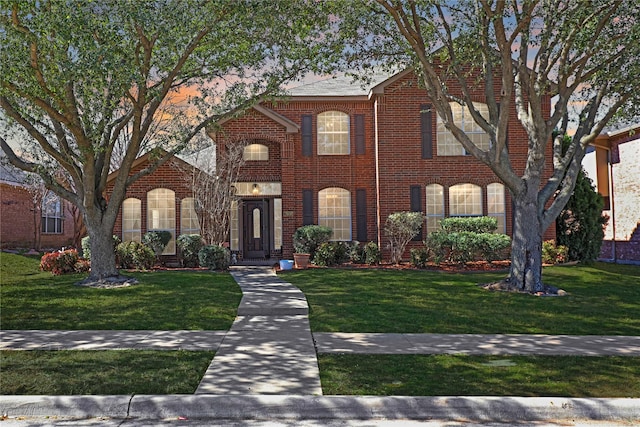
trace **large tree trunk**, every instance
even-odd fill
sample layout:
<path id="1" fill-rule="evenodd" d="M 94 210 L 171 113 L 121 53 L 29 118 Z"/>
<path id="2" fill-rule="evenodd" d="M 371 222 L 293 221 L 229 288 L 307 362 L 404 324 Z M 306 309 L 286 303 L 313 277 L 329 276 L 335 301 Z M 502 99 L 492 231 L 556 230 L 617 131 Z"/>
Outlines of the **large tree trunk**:
<path id="1" fill-rule="evenodd" d="M 116 262 L 113 237 L 113 221 L 109 221 L 100 211 L 95 213 L 85 215 L 85 224 L 90 238 L 91 266 L 90 275 L 86 280 L 87 282 L 96 281 L 102 281 L 119 276 L 119 272 L 116 266 Z"/>
<path id="2" fill-rule="evenodd" d="M 532 186 L 530 181 L 529 184 L 532 188 L 519 195 L 514 196 L 514 220 L 511 257 L 511 266 L 507 282 L 511 288 L 532 293 L 544 291 L 545 288 L 542 281 L 542 244 L 543 234 L 542 223 L 538 213 L 537 186 Z"/>

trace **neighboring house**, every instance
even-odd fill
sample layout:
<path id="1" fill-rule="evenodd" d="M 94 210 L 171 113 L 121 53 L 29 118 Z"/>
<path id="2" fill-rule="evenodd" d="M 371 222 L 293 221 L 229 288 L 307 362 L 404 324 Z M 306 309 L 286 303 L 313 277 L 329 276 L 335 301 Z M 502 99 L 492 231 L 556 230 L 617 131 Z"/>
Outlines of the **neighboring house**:
<path id="1" fill-rule="evenodd" d="M 0 247 L 3 249 L 28 248 L 48 250 L 61 248 L 72 244 L 74 234 L 73 219 L 69 203 L 53 193 L 40 186 L 27 183 L 26 174 L 7 163 L 2 152 L 2 158 L 0 162 Z"/>
<path id="2" fill-rule="evenodd" d="M 498 218 L 499 231 L 511 234 L 513 224 L 510 194 L 488 167 L 464 151 L 462 147 L 441 124 L 413 73 L 407 70 L 393 75 L 376 75 L 367 87 L 346 77 L 331 78 L 291 89 L 288 99 L 258 104 L 241 116 L 220 121 L 218 134 L 213 135 L 218 151 L 235 142 L 248 144 L 244 151 L 245 162 L 236 185 L 239 202 L 232 210 L 229 247 L 242 259 L 290 258 L 293 252 L 292 235 L 299 226 L 310 224 L 327 225 L 333 229 L 333 240 L 375 242 L 385 248 L 384 224 L 389 214 L 399 211 L 422 211 L 426 216 L 425 229 L 412 245 L 418 245 L 443 217 L 488 215 Z M 130 188 L 122 211 L 126 218 L 117 220 L 116 229 L 125 240 L 136 238 L 150 228 L 169 229 L 174 235 L 182 232 L 179 228 L 187 209 L 182 205 L 193 196 L 174 166 L 167 165 Z M 515 170 L 523 170 L 526 158 L 528 136 L 512 110 L 510 117 L 508 143 Z M 454 107 L 455 117 L 477 144 L 488 147 L 489 138 L 457 103 Z M 166 204 L 161 223 L 150 225 L 150 193 L 160 191 Z M 472 93 L 480 102 L 484 97 L 483 87 Z M 553 239 L 556 231 L 552 226 L 545 234 L 545 239 Z M 486 106 L 478 102 L 477 108 L 486 114 Z M 500 87 L 495 87 L 496 98 L 500 93 Z"/>
<path id="3" fill-rule="evenodd" d="M 600 255 L 600 259 L 621 263 L 629 263 L 640 264 L 640 123 L 636 123 L 630 126 L 606 131 L 599 135 L 583 161 L 583 165 L 587 174 L 592 180 L 598 192 L 603 196 L 605 203 L 604 212 L 609 218 Z"/>

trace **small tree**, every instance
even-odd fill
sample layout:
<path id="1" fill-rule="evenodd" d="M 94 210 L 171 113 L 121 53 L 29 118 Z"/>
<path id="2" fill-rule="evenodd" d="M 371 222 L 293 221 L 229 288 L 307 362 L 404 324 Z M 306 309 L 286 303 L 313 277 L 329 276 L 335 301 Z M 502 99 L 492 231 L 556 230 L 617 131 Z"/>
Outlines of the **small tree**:
<path id="1" fill-rule="evenodd" d="M 398 212 L 390 214 L 387 219 L 384 230 L 386 235 L 389 240 L 389 246 L 391 253 L 391 262 L 395 264 L 399 264 L 401 260 L 407 245 L 412 239 L 418 235 L 422 227 L 424 220 L 424 216 L 419 212 Z"/>
<path id="2" fill-rule="evenodd" d="M 239 141 L 234 144 L 227 144 L 224 150 L 219 150 L 216 144 L 184 158 L 193 166 L 185 176 L 192 188 L 196 211 L 200 227 L 200 233 L 205 245 L 220 245 L 229 240 L 230 221 L 233 203 L 239 201 L 234 185 L 238 179 L 241 167 L 244 163 L 243 152 L 247 141 Z"/>

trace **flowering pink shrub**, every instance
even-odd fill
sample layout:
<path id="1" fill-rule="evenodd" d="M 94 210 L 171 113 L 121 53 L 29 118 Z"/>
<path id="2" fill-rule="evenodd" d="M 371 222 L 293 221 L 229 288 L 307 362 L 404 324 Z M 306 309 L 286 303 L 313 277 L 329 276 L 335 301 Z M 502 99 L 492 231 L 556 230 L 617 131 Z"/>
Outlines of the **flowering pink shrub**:
<path id="1" fill-rule="evenodd" d="M 88 271 L 88 262 L 85 260 L 80 260 L 77 250 L 73 249 L 69 249 L 44 254 L 41 259 L 40 269 L 44 271 L 50 271 L 55 275 L 59 275 L 77 272 Z"/>

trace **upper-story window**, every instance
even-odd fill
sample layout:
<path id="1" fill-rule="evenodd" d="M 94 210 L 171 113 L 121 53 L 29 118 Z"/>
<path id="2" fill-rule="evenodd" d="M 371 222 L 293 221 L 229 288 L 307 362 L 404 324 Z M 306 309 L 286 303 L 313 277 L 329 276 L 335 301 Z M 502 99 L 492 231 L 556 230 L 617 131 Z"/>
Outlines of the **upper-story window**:
<path id="1" fill-rule="evenodd" d="M 317 133 L 318 155 L 342 155 L 350 153 L 349 120 L 349 115 L 345 113 L 337 111 L 328 111 L 319 114 L 317 118 Z"/>
<path id="2" fill-rule="evenodd" d="M 451 101 L 450 105 L 452 112 L 455 125 L 464 131 L 471 141 L 482 150 L 488 150 L 490 146 L 490 140 L 489 136 L 473 119 L 467 106 L 463 106 Z M 452 156 L 467 155 L 466 151 L 449 130 L 447 130 L 439 115 L 437 116 L 437 155 L 442 156 Z M 485 118 L 489 118 L 488 108 L 487 104 L 477 103 L 473 103 L 476 110 Z"/>
<path id="3" fill-rule="evenodd" d="M 267 146 L 262 144 L 251 144 L 244 147 L 243 156 L 244 161 L 267 161 L 269 158 L 269 151 Z"/>
<path id="4" fill-rule="evenodd" d="M 59 196 L 49 190 L 42 201 L 42 208 L 41 229 L 42 233 L 53 234 L 62 234 L 63 231 L 62 226 L 63 219 L 62 206 L 62 202 Z"/>

